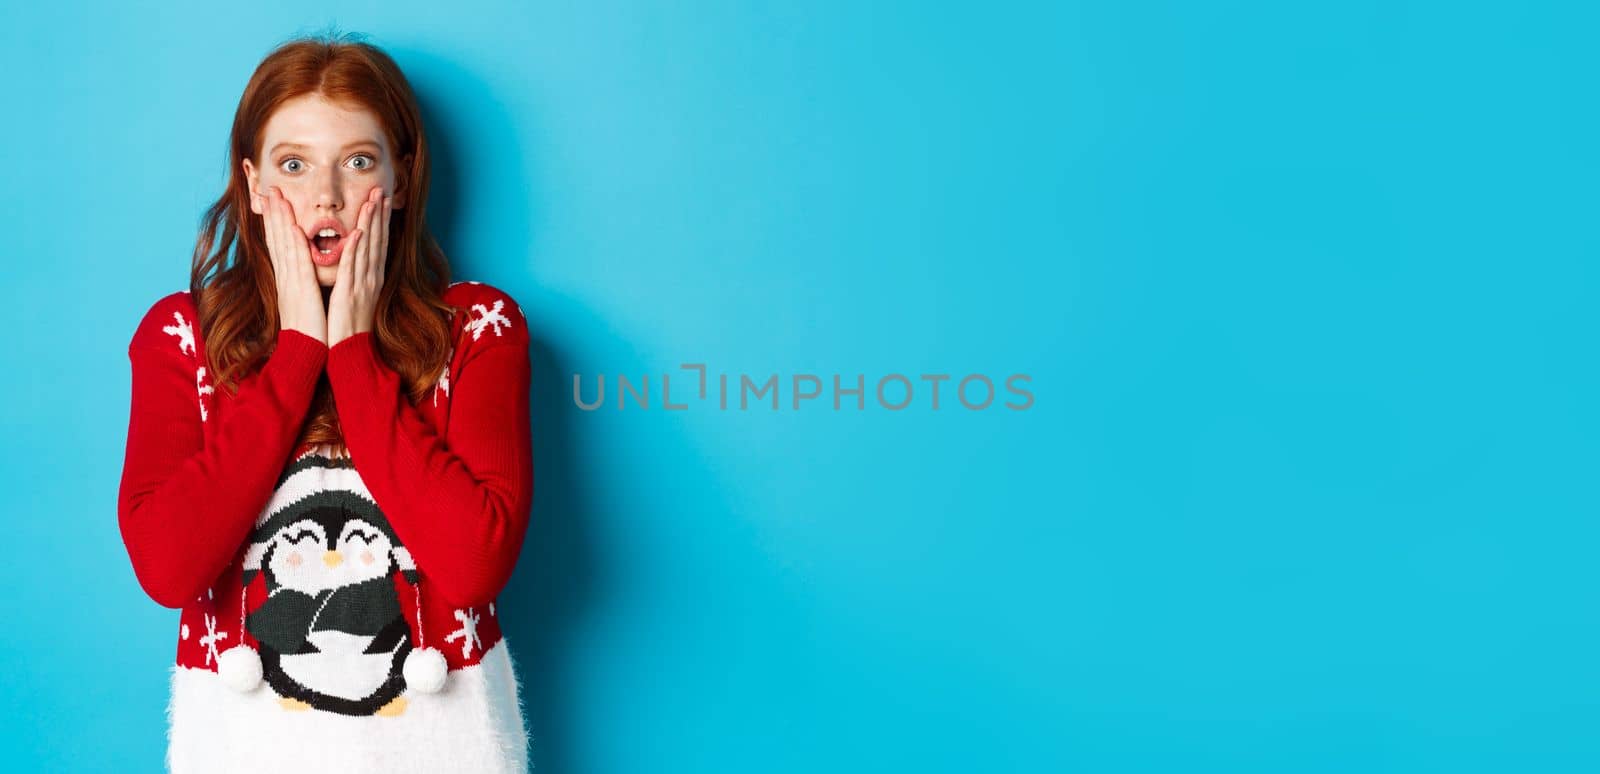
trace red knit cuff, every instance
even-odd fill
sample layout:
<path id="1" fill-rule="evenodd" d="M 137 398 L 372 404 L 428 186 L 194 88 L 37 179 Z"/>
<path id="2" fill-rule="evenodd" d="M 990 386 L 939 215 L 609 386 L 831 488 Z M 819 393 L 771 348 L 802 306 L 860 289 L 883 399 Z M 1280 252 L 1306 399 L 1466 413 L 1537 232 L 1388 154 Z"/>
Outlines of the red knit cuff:
<path id="1" fill-rule="evenodd" d="M 278 331 L 274 350 L 269 359 L 269 367 L 284 374 L 291 384 L 308 393 L 313 390 L 328 358 L 328 348 L 324 342 L 295 329 L 285 328 Z"/>
<path id="2" fill-rule="evenodd" d="M 336 395 L 348 388 L 369 389 L 387 367 L 377 355 L 373 335 L 369 330 L 351 335 L 333 345 L 328 351 L 327 367 L 330 383 Z"/>

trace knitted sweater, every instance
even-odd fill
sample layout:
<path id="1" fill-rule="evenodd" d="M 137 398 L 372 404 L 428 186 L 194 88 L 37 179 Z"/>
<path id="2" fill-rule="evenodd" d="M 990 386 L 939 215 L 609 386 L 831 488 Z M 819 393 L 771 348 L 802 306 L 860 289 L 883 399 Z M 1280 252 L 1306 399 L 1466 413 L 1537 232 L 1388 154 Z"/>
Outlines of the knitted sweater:
<path id="1" fill-rule="evenodd" d="M 520 552 L 531 506 L 533 470 L 528 399 L 530 372 L 526 320 L 513 298 L 486 283 L 456 282 L 442 296 L 453 308 L 453 349 L 435 389 L 413 406 L 399 376 L 379 358 L 371 332 L 353 335 L 330 347 L 296 330 L 280 330 L 266 364 L 238 381 L 237 395 L 211 383 L 194 301 L 186 290 L 160 298 L 145 314 L 129 343 L 132 390 L 128 438 L 118 502 L 121 533 L 139 583 L 157 603 L 181 610 L 168 711 L 168 767 L 175 772 L 522 772 L 527 764 L 516 677 L 494 604 Z M 333 394 L 349 456 L 335 456 L 327 446 L 295 443 L 324 372 Z"/>

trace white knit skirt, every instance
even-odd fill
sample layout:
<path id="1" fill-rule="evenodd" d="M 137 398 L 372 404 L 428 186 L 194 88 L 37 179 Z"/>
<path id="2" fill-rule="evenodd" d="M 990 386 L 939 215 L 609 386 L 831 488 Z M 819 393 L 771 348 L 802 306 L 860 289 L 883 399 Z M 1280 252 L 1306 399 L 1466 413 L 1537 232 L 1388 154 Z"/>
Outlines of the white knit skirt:
<path id="1" fill-rule="evenodd" d="M 173 666 L 168 717 L 167 769 L 175 774 L 313 774 L 324 771 L 345 774 L 391 774 L 461 772 L 492 774 L 523 774 L 527 768 L 527 747 L 515 671 L 504 639 L 500 639 L 474 665 L 449 671 L 444 688 L 437 693 L 405 692 L 406 708 L 399 716 L 352 716 L 314 709 L 286 710 L 277 694 L 264 684 L 244 694 L 226 686 L 215 671 Z"/>

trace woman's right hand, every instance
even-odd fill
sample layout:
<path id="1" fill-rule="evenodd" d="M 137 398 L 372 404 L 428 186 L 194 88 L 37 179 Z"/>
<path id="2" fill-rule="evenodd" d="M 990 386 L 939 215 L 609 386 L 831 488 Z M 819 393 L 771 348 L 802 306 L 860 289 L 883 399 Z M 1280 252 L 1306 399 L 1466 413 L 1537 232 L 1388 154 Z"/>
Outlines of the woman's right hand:
<path id="1" fill-rule="evenodd" d="M 263 194 L 257 194 L 257 205 L 262 207 L 267 243 L 277 290 L 280 329 L 294 329 L 327 344 L 326 311 L 307 240 L 296 224 L 292 206 L 276 187 L 268 187 Z"/>

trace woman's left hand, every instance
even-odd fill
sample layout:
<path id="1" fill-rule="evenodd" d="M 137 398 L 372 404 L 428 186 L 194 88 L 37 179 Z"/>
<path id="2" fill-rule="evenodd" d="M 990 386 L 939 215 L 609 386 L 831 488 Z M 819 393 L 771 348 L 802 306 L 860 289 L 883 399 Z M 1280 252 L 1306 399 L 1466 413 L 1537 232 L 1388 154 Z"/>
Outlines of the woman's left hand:
<path id="1" fill-rule="evenodd" d="M 383 285 L 388 242 L 392 197 L 384 197 L 381 186 L 373 189 L 364 203 L 355 230 L 350 236 L 350 245 L 344 249 L 337 270 L 335 283 L 330 294 L 327 319 L 329 348 L 351 335 L 372 330 L 379 293 Z"/>

